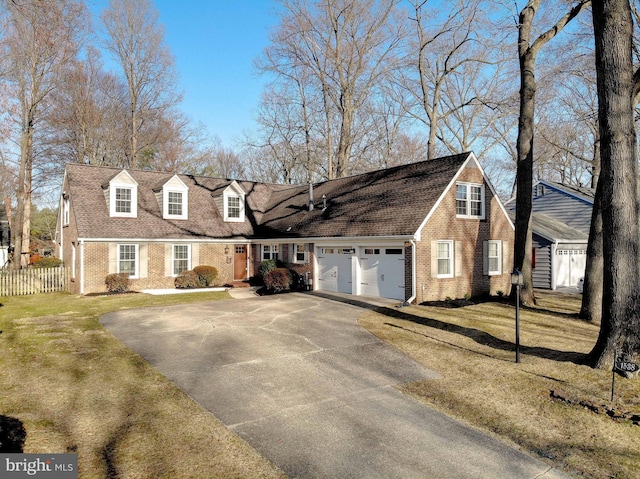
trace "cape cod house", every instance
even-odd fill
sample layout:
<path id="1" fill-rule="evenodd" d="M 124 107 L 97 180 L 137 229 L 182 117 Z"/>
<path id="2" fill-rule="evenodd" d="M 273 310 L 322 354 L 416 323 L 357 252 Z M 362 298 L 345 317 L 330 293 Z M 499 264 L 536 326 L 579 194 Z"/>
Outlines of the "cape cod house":
<path id="1" fill-rule="evenodd" d="M 72 164 L 67 165 L 64 176 L 57 234 L 57 254 L 71 270 L 73 291 L 82 294 L 105 291 L 105 278 L 109 273 L 128 272 L 134 289 L 171 288 L 178 272 L 203 264 L 217 267 L 221 284 L 244 280 L 256 274 L 258 264 L 265 259 L 277 259 L 307 278 L 313 289 L 418 302 L 509 291 L 514 227 L 473 153 L 465 153 L 309 185 L 293 186 L 147 171 L 140 171 Z"/>

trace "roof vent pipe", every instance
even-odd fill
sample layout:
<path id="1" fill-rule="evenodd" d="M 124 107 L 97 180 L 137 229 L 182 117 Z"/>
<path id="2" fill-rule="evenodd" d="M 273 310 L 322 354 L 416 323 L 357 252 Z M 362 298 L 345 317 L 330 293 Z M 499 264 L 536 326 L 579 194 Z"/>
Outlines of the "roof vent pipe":
<path id="1" fill-rule="evenodd" d="M 327 206 L 327 201 L 326 196 L 324 193 L 322 197 L 323 201 L 323 211 L 326 210 Z"/>
<path id="2" fill-rule="evenodd" d="M 313 211 L 314 207 L 313 188 L 313 186 L 311 182 L 309 184 L 309 210 L 310 212 Z"/>

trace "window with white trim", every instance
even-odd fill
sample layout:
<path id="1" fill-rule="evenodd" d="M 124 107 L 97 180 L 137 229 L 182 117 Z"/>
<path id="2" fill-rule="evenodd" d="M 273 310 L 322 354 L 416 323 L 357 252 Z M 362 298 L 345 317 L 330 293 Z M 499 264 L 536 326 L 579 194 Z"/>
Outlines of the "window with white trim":
<path id="1" fill-rule="evenodd" d="M 301 243 L 293 244 L 293 248 L 292 261 L 294 263 L 309 263 L 308 256 L 308 249 L 307 244 Z"/>
<path id="2" fill-rule="evenodd" d="M 173 254 L 172 261 L 173 265 L 172 272 L 173 270 L 173 275 L 177 275 L 184 271 L 186 271 L 190 269 L 191 256 L 190 245 L 180 244 L 182 245 L 173 245 Z"/>
<path id="3" fill-rule="evenodd" d="M 168 215 L 173 216 L 183 216 L 183 193 L 179 192 L 169 191 L 168 194 L 168 199 L 167 203 L 168 209 Z"/>
<path id="4" fill-rule="evenodd" d="M 70 207 L 68 195 L 67 197 L 66 194 L 64 198 L 63 196 L 63 226 L 68 226 L 70 221 Z"/>
<path id="5" fill-rule="evenodd" d="M 464 183 L 458 183 L 456 186 L 456 216 L 460 218 L 465 218 L 484 219 L 485 215 L 484 194 L 484 185 L 480 184 Z"/>
<path id="6" fill-rule="evenodd" d="M 241 210 L 240 205 L 240 198 L 237 196 L 227 196 L 227 215 L 228 219 L 239 219 Z"/>
<path id="7" fill-rule="evenodd" d="M 137 218 L 137 187 L 137 183 L 126 170 L 121 170 L 109 183 L 108 190 L 109 212 L 111 217 L 122 217 Z"/>
<path id="8" fill-rule="evenodd" d="M 130 277 L 134 278 L 138 276 L 138 244 L 118 244 L 118 259 L 117 264 L 118 268 L 117 273 L 127 273 Z"/>
<path id="9" fill-rule="evenodd" d="M 452 278 L 454 274 L 453 263 L 454 256 L 453 251 L 453 241 L 448 240 L 446 241 L 437 241 L 437 278 Z"/>
<path id="10" fill-rule="evenodd" d="M 263 243 L 262 248 L 261 260 L 267 260 L 271 259 L 276 260 L 278 259 L 278 249 L 279 249 L 277 244 L 264 244 Z"/>
<path id="11" fill-rule="evenodd" d="M 132 188 L 116 187 L 115 190 L 115 213 L 128 214 L 132 213 Z"/>
<path id="12" fill-rule="evenodd" d="M 487 257 L 488 275 L 498 275 L 502 273 L 502 245 L 500 240 L 488 240 L 487 243 Z"/>

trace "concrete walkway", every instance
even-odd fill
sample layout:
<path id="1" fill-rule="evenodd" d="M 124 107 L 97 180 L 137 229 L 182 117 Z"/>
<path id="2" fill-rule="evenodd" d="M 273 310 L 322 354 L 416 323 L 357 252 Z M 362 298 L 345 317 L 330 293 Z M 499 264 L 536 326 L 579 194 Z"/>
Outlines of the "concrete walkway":
<path id="1" fill-rule="evenodd" d="M 311 294 L 294 294 L 260 297 L 239 289 L 229 292 L 237 299 L 179 306 L 115 312 L 101 317 L 101 323 L 118 338 L 144 358 L 292 478 L 468 478 L 551 479 L 568 477 L 546 464 L 423 405 L 398 391 L 395 386 L 412 381 L 435 380 L 438 375 L 413 361 L 358 326 L 357 317 L 364 311 L 361 307 Z M 366 300 L 357 298 L 361 305 L 368 306 Z"/>

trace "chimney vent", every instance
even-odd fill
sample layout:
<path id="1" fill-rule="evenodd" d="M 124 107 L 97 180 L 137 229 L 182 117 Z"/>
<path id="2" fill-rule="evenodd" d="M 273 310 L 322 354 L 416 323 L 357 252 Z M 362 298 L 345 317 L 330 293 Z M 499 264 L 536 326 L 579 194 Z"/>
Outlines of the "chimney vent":
<path id="1" fill-rule="evenodd" d="M 310 212 L 313 211 L 314 207 L 313 186 L 311 182 L 310 181 L 309 186 L 309 210 Z"/>

